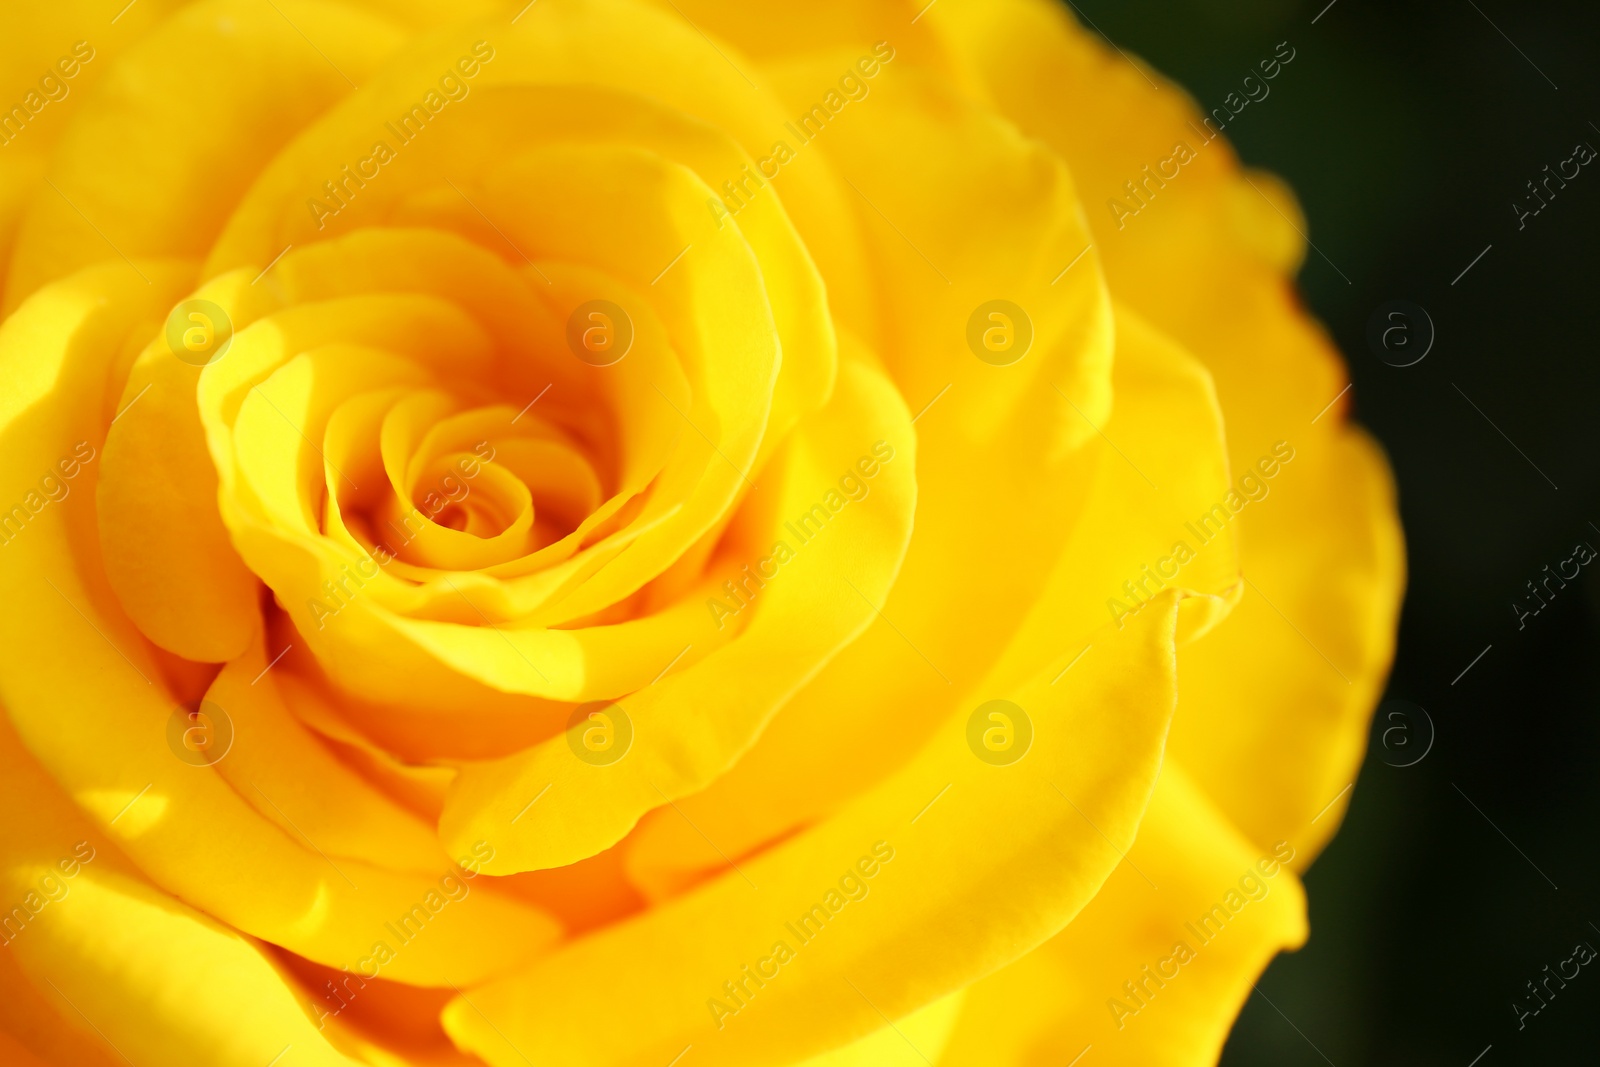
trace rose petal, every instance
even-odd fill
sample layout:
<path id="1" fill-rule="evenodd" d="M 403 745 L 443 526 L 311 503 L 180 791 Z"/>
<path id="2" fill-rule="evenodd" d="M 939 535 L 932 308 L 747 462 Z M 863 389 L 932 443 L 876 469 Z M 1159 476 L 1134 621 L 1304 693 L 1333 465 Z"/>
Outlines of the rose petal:
<path id="1" fill-rule="evenodd" d="M 1207 1067 L 1216 1063 L 1235 1017 L 1261 971 L 1280 950 L 1298 948 L 1307 936 L 1304 892 L 1294 873 L 1237 831 L 1174 762 L 1164 768 L 1133 848 L 1099 893 L 1070 926 L 1025 957 L 971 987 L 942 1065 L 999 1067 L 1046 1062 L 1067 1063 L 1090 1047 L 1094 1061 L 1148 1067 Z M 1186 959 L 1174 949 L 1180 944 L 1193 956 Z"/>
<path id="2" fill-rule="evenodd" d="M 202 256 L 212 243 L 231 209 L 270 159 L 317 115 L 362 82 L 401 40 L 398 30 L 382 19 L 342 5 L 284 0 L 285 11 L 247 0 L 212 0 L 190 6 L 163 22 L 112 64 L 94 96 L 84 101 L 51 157 L 47 175 L 57 188 L 40 190 L 20 233 L 10 270 L 4 305 L 8 313 L 40 286 L 109 256 Z"/>
<path id="3" fill-rule="evenodd" d="M 1300 847 L 1300 864 L 1308 864 L 1337 830 L 1344 808 L 1328 809 L 1356 778 L 1365 752 L 1369 722 L 1393 654 L 1397 612 L 1404 584 L 1404 552 L 1387 461 L 1364 433 L 1350 432 L 1301 448 L 1273 485 L 1272 495 L 1240 516 L 1248 583 L 1241 602 L 1225 624 L 1196 644 L 1185 662 L 1185 684 L 1171 749 L 1229 818 L 1260 846 L 1288 837 Z M 1248 697 L 1241 699 L 1240 673 L 1250 677 Z"/>
<path id="4" fill-rule="evenodd" d="M 1195 360 L 1120 307 L 1113 384 L 1118 404 L 1067 483 L 1082 497 L 1080 515 L 1051 533 L 1050 550 L 1030 577 L 1027 609 L 993 667 L 992 684 L 1015 685 L 1063 654 L 1094 656 L 1092 632 L 1110 622 L 1124 621 L 1140 604 L 1121 583 L 1143 581 L 1143 600 L 1168 583 L 1147 580 L 1142 567 L 1158 565 L 1180 539 L 1193 545 L 1197 558 L 1180 568 L 1174 585 L 1213 595 L 1185 601 L 1179 632 L 1185 639 L 1226 610 L 1225 595 L 1238 596 L 1237 552 L 1230 526 L 1207 546 L 1184 527 L 1228 492 L 1223 430 L 1211 378 Z M 629 870 L 645 893 L 664 896 L 725 863 L 721 851 L 737 857 L 841 806 L 909 754 L 928 731 L 929 706 L 948 707 L 966 691 L 951 692 L 920 653 L 947 670 L 973 669 L 959 657 L 973 654 L 975 641 L 951 650 L 940 632 L 960 627 L 961 602 L 979 603 L 994 571 L 966 566 L 971 551 L 959 536 L 935 537 L 934 558 L 917 560 L 918 540 L 930 535 L 927 522 L 920 522 L 911 559 L 884 611 L 888 622 L 870 631 L 796 697 L 742 762 L 703 792 L 679 801 L 683 813 L 658 811 L 645 820 L 629 846 Z M 979 467 L 967 492 L 979 499 L 993 479 Z M 918 700 L 904 696 L 915 681 L 930 679 Z M 885 660 L 904 666 L 886 671 Z"/>
<path id="5" fill-rule="evenodd" d="M 19 901 L 45 887 L 56 887 L 7 947 L 57 1015 L 100 1036 L 115 1052 L 114 1059 L 145 1064 L 193 1062 L 259 1067 L 291 1044 L 308 1064 L 349 1064 L 320 1034 L 292 987 L 243 936 L 151 886 L 23 751 L 9 725 L 0 725 L 0 804 L 16 815 L 0 845 L 0 899 Z"/>
<path id="6" fill-rule="evenodd" d="M 1200 646 L 1197 672 L 1187 681 L 1175 748 L 1231 819 L 1261 843 L 1299 833 L 1352 778 L 1364 745 L 1370 712 L 1390 663 L 1405 571 L 1388 470 L 1363 437 L 1346 427 L 1338 400 L 1349 379 L 1337 351 L 1301 306 L 1288 277 L 1305 254 L 1298 210 L 1281 182 L 1242 172 L 1232 149 L 1187 95 L 1106 48 L 1059 6 L 1037 0 L 955 1 L 928 12 L 1007 116 L 1066 158 L 1078 179 L 1113 291 L 1208 364 L 1227 420 L 1232 468 L 1241 473 L 1283 441 L 1303 457 L 1274 491 L 1282 496 L 1239 518 L 1243 571 L 1255 583 L 1231 621 Z M 1156 187 L 1136 218 L 1108 207 L 1114 197 L 1130 208 L 1123 182 L 1144 180 L 1142 168 L 1172 156 L 1179 142 L 1195 153 L 1174 178 Z M 1336 811 L 1299 853 L 1306 863 L 1339 824 Z M 1240 705 L 1237 682 L 1240 663 L 1254 663 L 1250 700 Z M 1287 731 L 1297 739 L 1298 760 L 1286 760 L 1276 742 Z"/>
<path id="7" fill-rule="evenodd" d="M 1092 898 L 1129 844 L 1153 786 L 1176 693 L 1172 671 L 1178 594 L 1168 591 L 1106 643 L 1105 656 L 1087 660 L 1052 687 L 1053 670 L 1008 695 L 1030 715 L 1036 731 L 1027 755 L 1009 767 L 988 766 L 967 749 L 967 713 L 955 714 L 911 764 L 835 816 L 675 901 L 581 940 L 521 973 L 473 990 L 446 1010 L 445 1026 L 457 1043 L 499 1067 L 527 1057 L 604 1066 L 664 1064 L 692 1043 L 699 1063 L 781 1064 L 852 1041 L 983 976 L 1053 936 Z M 803 943 L 786 925 L 806 914 L 862 856 L 877 847 L 879 862 L 867 896 L 840 909 Z M 780 938 L 795 953 L 731 1020 L 710 1004 L 749 966 L 771 956 Z M 627 1028 L 604 1025 L 621 1007 L 631 1021 Z M 684 995 L 661 998 L 664 987 Z"/>
<path id="8" fill-rule="evenodd" d="M 911 1067 L 944 1062 L 943 1051 L 960 1017 L 966 990 L 960 990 L 917 1010 L 887 1026 L 841 1048 L 807 1059 L 796 1067 Z"/>
<path id="9" fill-rule="evenodd" d="M 155 883 L 235 927 L 332 966 L 351 965 L 368 954 L 386 927 L 438 895 L 437 879 L 389 873 L 352 860 L 338 867 L 302 837 L 290 837 L 243 802 L 218 774 L 179 762 L 165 740 L 175 703 L 151 681 L 154 666 L 94 565 L 93 514 L 76 494 L 38 514 L 0 556 L 0 592 L 36 609 L 0 619 L 0 675 L 12 719 L 28 749 Z M 182 279 L 183 267 L 146 261 L 142 269 L 162 284 L 147 287 L 121 262 L 93 268 L 40 292 L 0 328 L 0 368 L 13 387 L 0 397 L 0 449 L 5 496 L 16 498 L 36 471 L 84 439 L 98 446 L 110 417 L 108 372 L 125 347 L 128 333 L 167 306 Z M 483 890 L 431 918 L 427 937 L 406 945 L 389 967 L 389 977 L 418 983 L 478 980 L 524 958 L 556 935 L 553 923 L 536 910 Z M 80 476 L 91 490 L 98 473 L 91 464 Z"/>
<path id="10" fill-rule="evenodd" d="M 778 559 L 777 542 L 787 546 L 794 558 L 775 562 L 770 584 L 744 585 L 754 609 L 750 624 L 722 650 L 621 701 L 636 733 L 630 753 L 613 765 L 597 768 L 575 758 L 565 734 L 503 761 L 464 768 L 447 801 L 439 828 L 447 845 L 491 835 L 498 845 L 496 859 L 484 869 L 495 873 L 560 866 L 596 853 L 620 840 L 646 811 L 701 788 L 733 763 L 792 692 L 871 622 L 898 570 L 910 533 L 915 500 L 915 445 L 904 403 L 879 373 L 859 358 L 844 367 L 832 404 L 797 429 L 790 446 L 761 477 L 780 486 L 758 505 L 771 519 L 741 540 L 749 561 Z M 832 490 L 843 518 L 829 522 L 810 548 L 782 520 L 804 514 Z M 710 620 L 723 627 L 739 602 L 714 587 L 684 600 L 686 608 L 704 628 Z M 883 460 L 867 497 L 847 505 L 834 487 L 840 476 L 853 474 L 862 455 Z M 737 556 L 719 569 L 740 579 Z M 670 653 L 658 659 L 658 671 L 674 665 Z M 710 609 L 707 594 L 718 597 L 721 615 Z"/>
<path id="11" fill-rule="evenodd" d="M 233 732 L 232 749 L 214 767 L 265 818 L 278 824 L 291 836 L 303 835 L 331 856 L 361 861 L 380 868 L 434 878 L 450 868 L 451 858 L 441 847 L 432 825 L 403 810 L 336 758 L 288 711 L 259 640 L 240 658 L 225 666 L 207 693 L 207 700 L 226 711 Z"/>
<path id="12" fill-rule="evenodd" d="M 101 547 L 108 578 L 127 614 L 152 642 L 180 656 L 202 662 L 224 662 L 242 653 L 257 627 L 260 583 L 237 556 L 217 510 L 217 475 L 207 452 L 194 398 L 200 371 L 172 354 L 164 338 L 150 347 L 136 364 L 124 394 L 122 412 L 107 433 L 97 500 Z"/>

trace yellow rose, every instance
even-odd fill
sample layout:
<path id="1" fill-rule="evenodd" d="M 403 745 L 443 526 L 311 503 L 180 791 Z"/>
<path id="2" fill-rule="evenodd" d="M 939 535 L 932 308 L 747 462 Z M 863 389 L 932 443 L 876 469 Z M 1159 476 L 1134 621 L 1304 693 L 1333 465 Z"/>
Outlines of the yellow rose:
<path id="1" fill-rule="evenodd" d="M 65 0 L 14 12 L 1 53 L 0 656 L 1 1049 L 6 1062 L 80 1064 L 973 1064 L 1210 1064 L 1250 984 L 1271 957 L 1307 936 L 1300 872 L 1336 828 L 1390 653 L 1403 567 L 1388 471 L 1372 442 L 1344 422 L 1342 363 L 1289 282 L 1304 249 L 1289 192 L 1244 172 L 1192 104 L 1042 0 L 826 0 L 771 9 L 723 0 L 267 0 Z"/>

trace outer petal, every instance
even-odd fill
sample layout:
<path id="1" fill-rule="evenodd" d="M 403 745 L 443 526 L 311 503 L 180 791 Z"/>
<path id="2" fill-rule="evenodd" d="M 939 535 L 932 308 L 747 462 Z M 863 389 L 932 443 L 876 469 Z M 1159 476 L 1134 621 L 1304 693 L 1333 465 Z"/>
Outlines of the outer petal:
<path id="1" fill-rule="evenodd" d="M 967 713 L 953 716 L 912 763 L 838 815 L 675 901 L 581 940 L 523 973 L 474 990 L 447 1010 L 446 1026 L 458 1043 L 500 1067 L 530 1058 L 603 1067 L 665 1064 L 691 1043 L 701 1064 L 780 1064 L 853 1041 L 1003 965 L 1057 932 L 1091 898 L 1130 841 L 1153 784 L 1173 699 L 1173 638 L 1178 597 L 1168 592 L 1105 646 L 1106 654 L 1052 686 L 1053 671 L 1008 694 L 1031 715 L 1036 734 L 1027 756 L 1005 768 L 981 763 L 967 747 Z M 752 965 L 769 977 L 732 1018 L 715 1006 Z M 846 874 L 868 890 L 852 903 L 839 894 Z M 781 940 L 795 957 L 773 971 L 767 966 Z M 630 1026 L 607 1026 L 621 1005 Z M 810 915 L 809 937 L 791 932 Z"/>
<path id="2" fill-rule="evenodd" d="M 960 990 L 930 1004 L 851 1044 L 806 1060 L 796 1067 L 915 1067 L 919 1064 L 943 1063 L 942 1053 L 959 1019 L 967 991 Z"/>
<path id="3" fill-rule="evenodd" d="M 206 0 L 173 16 L 122 57 L 73 121 L 50 160 L 47 177 L 57 186 L 40 191 L 19 236 L 3 305 L 8 312 L 39 287 L 90 263 L 119 256 L 201 256 L 211 245 L 233 205 L 276 152 L 306 124 L 359 83 L 401 39 L 395 28 L 370 14 L 335 3 L 282 0 L 282 6 L 248 0 Z"/>
<path id="4" fill-rule="evenodd" d="M 1304 449 L 1280 475 L 1269 496 L 1239 518 L 1245 547 L 1245 596 L 1229 620 L 1192 649 L 1171 748 L 1232 822 L 1261 846 L 1287 837 L 1300 847 L 1300 864 L 1308 863 L 1336 831 L 1344 806 L 1321 814 L 1354 781 L 1364 754 L 1371 709 L 1377 704 L 1393 652 L 1396 617 L 1403 584 L 1404 557 L 1390 473 L 1380 450 L 1363 432 L 1352 432 Z"/>
<path id="5" fill-rule="evenodd" d="M 107 1067 L 124 1062 L 92 1032 L 85 1033 L 70 1021 L 61 1017 L 34 985 L 22 968 L 15 952 L 0 952 L 0 1039 L 0 1051 L 9 1054 L 22 1052 L 37 1058 L 32 1061 L 24 1059 L 21 1063 L 72 1064 L 87 1067 Z"/>
<path id="6" fill-rule="evenodd" d="M 911 21 L 921 8 L 903 0 L 813 0 L 809 3 L 773 5 L 771 9 L 754 7 L 731 0 L 671 0 L 680 13 L 730 41 L 748 55 L 769 64 L 800 55 L 833 52 L 847 45 L 869 53 L 872 45 L 887 40 L 910 61 L 955 77 L 960 71 L 951 61 L 939 35 L 923 20 Z"/>
<path id="7" fill-rule="evenodd" d="M 37 193 L 59 196 L 41 182 L 51 151 L 101 79 L 114 67 L 116 59 L 184 0 L 146 0 L 127 9 L 113 22 L 98 0 L 66 0 L 56 3 L 17 6 L 7 14 L 6 33 L 0 37 L 0 103 L 8 122 L 0 133 L 0 292 L 4 291 L 16 237 L 26 211 Z M 47 103 L 34 115 L 23 107 L 21 124 L 14 110 L 31 91 Z M 59 87 L 46 96 L 40 82 L 53 75 Z"/>
<path id="8" fill-rule="evenodd" d="M 168 651 L 199 662 L 225 662 L 241 654 L 260 625 L 258 601 L 262 585 L 237 557 L 217 512 L 217 479 L 199 422 L 194 397 L 200 370 L 173 357 L 164 338 L 149 347 L 135 366 L 124 394 L 125 411 L 108 430 L 96 508 L 107 575 L 123 607 L 144 635 Z"/>
<path id="9" fill-rule="evenodd" d="M 1074 170 L 1112 290 L 1207 363 L 1215 379 L 1228 427 L 1232 467 L 1241 473 L 1282 441 L 1298 452 L 1297 489 L 1285 479 L 1279 499 L 1238 520 L 1248 596 L 1268 603 L 1242 611 L 1236 633 L 1222 638 L 1232 665 L 1243 656 L 1286 668 L 1253 673 L 1243 708 L 1236 670 L 1201 669 L 1187 685 L 1174 749 L 1234 821 L 1261 843 L 1299 833 L 1353 776 L 1365 740 L 1365 724 L 1389 665 L 1404 574 L 1389 471 L 1334 402 L 1347 381 L 1338 353 L 1302 309 L 1287 275 L 1299 266 L 1305 247 L 1292 198 L 1276 180 L 1242 172 L 1232 150 L 1182 90 L 1166 82 L 1158 92 L 1144 72 L 1076 26 L 1065 8 L 1045 0 L 954 0 L 928 12 L 1001 111 L 1025 133 L 1051 146 Z M 1129 207 L 1124 182 L 1145 180 L 1143 168 L 1173 157 L 1180 142 L 1194 153 L 1176 176 L 1152 192 L 1134 218 L 1109 206 L 1119 198 Z M 1339 820 L 1327 818 L 1299 854 L 1308 862 Z M 1300 760 L 1283 759 L 1279 740 L 1290 722 Z"/>
<path id="10" fill-rule="evenodd" d="M 1241 836 L 1176 764 L 1166 765 L 1133 848 L 1099 894 L 1071 926 L 1026 957 L 972 987 L 941 1067 L 1016 1067 L 1067 1063 L 1082 1054 L 1087 1062 L 1149 1067 L 1208 1067 L 1216 1062 L 1233 1021 L 1261 970 L 1279 950 L 1298 948 L 1307 935 L 1304 892 L 1294 873 L 1278 861 L 1295 850 L 1281 843 L 1277 857 Z"/>
<path id="11" fill-rule="evenodd" d="M 151 887 L 25 754 L 8 724 L 0 724 L 0 803 L 12 816 L 0 845 L 0 899 L 19 901 L 45 893 L 45 902 L 7 946 L 53 1011 L 86 1037 L 97 1033 L 118 1059 L 144 1065 L 207 1063 L 230 1067 L 259 1067 L 293 1045 L 299 1062 L 322 1065 L 354 1063 L 333 1049 L 318 1031 L 293 988 L 245 938 Z M 102 1055 L 71 1062 L 101 1062 Z"/>
<path id="12" fill-rule="evenodd" d="M 751 161 L 770 152 L 774 138 L 783 134 L 784 110 L 769 92 L 756 89 L 741 68 L 754 69 L 747 61 L 711 44 L 700 29 L 669 8 L 659 11 L 636 0 L 569 0 L 528 9 L 512 26 L 499 19 L 427 37 L 405 53 L 407 62 L 393 64 L 372 86 L 386 106 L 374 116 L 363 111 L 372 99 L 353 98 L 335 117 L 307 135 L 300 147 L 314 152 L 335 147 L 339 164 L 350 160 L 349 150 L 369 151 L 373 135 L 422 96 L 476 36 L 492 42 L 496 57 L 481 69 L 473 93 L 501 87 L 538 87 L 570 93 L 575 86 L 652 103 L 667 115 L 639 119 L 622 140 L 634 144 L 658 145 L 664 127 L 680 127 L 684 118 L 706 123 L 738 144 Z M 837 300 L 859 307 L 865 295 L 859 248 L 844 198 L 848 194 L 815 155 L 806 155 L 783 170 L 783 207 L 806 236 L 807 252 L 816 259 Z M 212 257 L 210 275 L 248 262 L 262 265 L 307 228 L 306 199 L 329 175 L 320 165 L 299 172 L 313 157 L 292 151 L 264 172 L 247 208 L 234 218 Z M 586 142 L 620 113 L 601 114 L 590 129 L 587 115 L 569 105 L 547 111 L 538 123 L 560 125 L 576 114 L 571 139 Z M 504 159 L 496 143 L 466 142 L 466 158 L 446 162 L 467 163 L 481 158 Z M 713 189 L 741 174 L 734 168 L 703 176 Z"/>

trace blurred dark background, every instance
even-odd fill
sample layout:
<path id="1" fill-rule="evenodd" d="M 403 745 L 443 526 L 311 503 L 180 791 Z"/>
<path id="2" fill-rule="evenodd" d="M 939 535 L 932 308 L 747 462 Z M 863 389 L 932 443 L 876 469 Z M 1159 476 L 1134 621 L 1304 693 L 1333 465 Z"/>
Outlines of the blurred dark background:
<path id="1" fill-rule="evenodd" d="M 1526 187 L 1586 143 L 1600 151 L 1600 7 L 1591 0 L 1528 3 L 1524 0 L 1306 0 L 1074 0 L 1080 18 L 1182 84 L 1203 104 L 1216 105 L 1282 40 L 1298 50 L 1292 71 L 1226 129 L 1245 163 L 1282 174 L 1299 193 L 1315 245 L 1299 277 L 1307 301 L 1339 342 L 1350 364 L 1356 417 L 1383 441 L 1397 472 L 1411 570 L 1397 661 L 1343 830 L 1309 874 L 1312 939 L 1301 952 L 1278 958 L 1248 1000 L 1222 1061 L 1225 1067 L 1317 1065 L 1531 1065 L 1600 1063 L 1600 960 L 1593 961 L 1520 1027 L 1513 1000 L 1537 1008 L 1527 989 L 1586 942 L 1600 951 L 1600 624 L 1600 558 L 1520 623 L 1512 603 L 1538 607 L 1526 584 L 1555 571 L 1581 541 L 1600 550 L 1600 367 L 1597 363 L 1600 159 L 1595 159 L 1520 230 L 1512 201 L 1536 207 Z M 1366 340 L 1373 312 L 1397 299 L 1424 307 L 1438 334 L 1428 358 L 1402 369 L 1379 360 Z"/>

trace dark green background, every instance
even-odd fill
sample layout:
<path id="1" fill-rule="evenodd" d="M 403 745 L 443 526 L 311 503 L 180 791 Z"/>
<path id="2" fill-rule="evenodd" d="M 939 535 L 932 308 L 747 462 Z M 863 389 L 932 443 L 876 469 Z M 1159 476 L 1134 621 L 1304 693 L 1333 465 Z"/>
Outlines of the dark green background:
<path id="1" fill-rule="evenodd" d="M 1600 1063 L 1600 959 L 1586 968 L 1520 1032 L 1510 1002 L 1583 939 L 1600 949 L 1600 866 L 1595 829 L 1600 807 L 1600 578 L 1600 559 L 1520 631 L 1510 605 L 1547 563 L 1553 567 L 1582 539 L 1600 549 L 1600 369 L 1597 365 L 1600 160 L 1588 167 L 1520 233 L 1511 206 L 1543 166 L 1568 158 L 1578 140 L 1600 149 L 1600 4 L 1487 0 L 1420 3 L 1339 0 L 1313 24 L 1327 0 L 1077 0 L 1077 10 L 1113 40 L 1215 106 L 1281 40 L 1299 52 L 1292 71 L 1226 129 L 1246 163 L 1282 174 L 1301 196 L 1315 245 L 1299 278 L 1309 304 L 1332 331 L 1350 363 L 1356 416 L 1383 441 L 1397 471 L 1411 572 L 1390 696 L 1425 707 L 1438 731 L 1434 748 L 1418 765 L 1397 769 L 1380 760 L 1384 707 L 1342 832 L 1308 875 L 1312 932 L 1307 948 L 1277 960 L 1249 999 L 1222 1061 L 1226 1067 L 1399 1065 L 1466 1067 L 1491 1044 L 1478 1066 Z M 1365 342 L 1373 310 L 1396 298 L 1424 306 L 1438 331 L 1425 361 L 1400 370 L 1376 359 Z M 1454 287 L 1450 282 L 1491 242 L 1494 248 Z M 1451 682 L 1489 644 L 1493 647 L 1457 684 Z"/>

